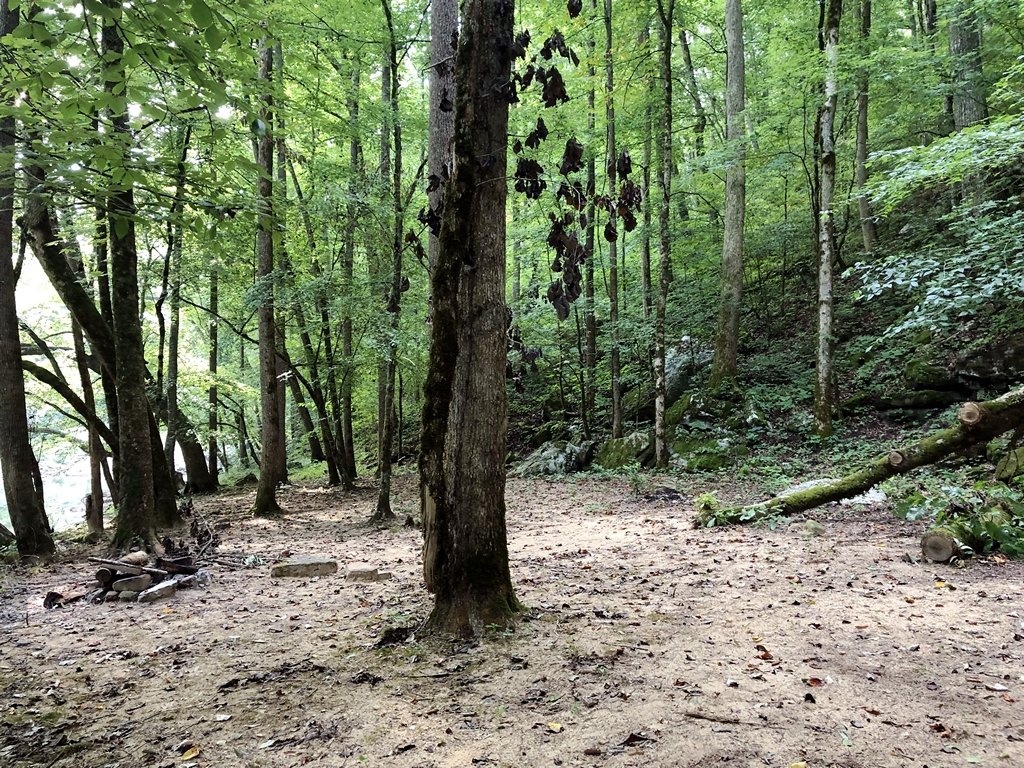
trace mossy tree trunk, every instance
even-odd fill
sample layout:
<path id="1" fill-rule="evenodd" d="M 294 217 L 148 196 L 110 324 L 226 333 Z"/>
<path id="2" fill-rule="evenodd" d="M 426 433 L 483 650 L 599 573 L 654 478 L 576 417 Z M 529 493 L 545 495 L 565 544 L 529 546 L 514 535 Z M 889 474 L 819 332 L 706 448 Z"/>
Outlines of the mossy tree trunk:
<path id="1" fill-rule="evenodd" d="M 761 503 L 723 510 L 709 510 L 698 515 L 696 524 L 705 526 L 747 523 L 773 516 L 795 515 L 821 505 L 861 494 L 886 479 L 938 461 L 979 443 L 985 442 L 1024 424 L 1024 389 L 1019 389 L 995 400 L 979 403 L 969 402 L 960 407 L 955 426 L 934 433 L 915 443 L 892 450 L 876 458 L 860 469 L 838 480 L 802 490 L 782 494 Z"/>
<path id="2" fill-rule="evenodd" d="M 427 627 L 444 634 L 479 635 L 487 626 L 506 626 L 519 609 L 510 579 L 505 517 L 505 474 L 507 415 L 506 386 L 505 225 L 508 100 L 493 84 L 507 82 L 510 75 L 514 4 L 499 0 L 465 0 L 456 65 L 457 110 L 453 174 L 446 191 L 437 265 L 432 276 L 433 318 L 430 358 L 425 391 L 420 467 L 425 526 L 424 577 L 437 599 Z"/>

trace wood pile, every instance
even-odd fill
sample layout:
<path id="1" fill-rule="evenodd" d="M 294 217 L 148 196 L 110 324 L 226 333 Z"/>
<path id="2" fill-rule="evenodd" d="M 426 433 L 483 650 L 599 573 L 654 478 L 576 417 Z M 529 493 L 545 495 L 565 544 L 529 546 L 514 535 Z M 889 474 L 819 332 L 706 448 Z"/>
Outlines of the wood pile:
<path id="1" fill-rule="evenodd" d="M 93 603 L 116 602 L 151 602 L 175 594 L 178 589 L 186 589 L 207 584 L 210 580 L 210 574 L 196 566 L 191 556 L 159 557 L 150 565 L 149 554 L 139 550 L 117 560 L 89 557 L 89 562 L 98 566 L 95 575 L 96 582 L 91 590 L 66 597 L 56 592 L 49 592 L 44 600 L 44 608 L 51 609 L 81 600 Z"/>

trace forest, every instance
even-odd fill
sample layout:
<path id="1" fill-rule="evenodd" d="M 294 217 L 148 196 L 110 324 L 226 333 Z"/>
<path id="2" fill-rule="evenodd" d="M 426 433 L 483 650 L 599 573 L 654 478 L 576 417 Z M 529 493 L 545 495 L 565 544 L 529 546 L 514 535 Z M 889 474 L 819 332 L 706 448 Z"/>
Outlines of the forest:
<path id="1" fill-rule="evenodd" d="M 1023 623 L 1017 600 L 1024 559 L 1024 6 L 1022 0 L 640 0 L 428 0 L 232 0 L 0 0 L 0 575 L 1 756 L 17 765 L 643 765 L 902 766 L 1024 762 Z"/>

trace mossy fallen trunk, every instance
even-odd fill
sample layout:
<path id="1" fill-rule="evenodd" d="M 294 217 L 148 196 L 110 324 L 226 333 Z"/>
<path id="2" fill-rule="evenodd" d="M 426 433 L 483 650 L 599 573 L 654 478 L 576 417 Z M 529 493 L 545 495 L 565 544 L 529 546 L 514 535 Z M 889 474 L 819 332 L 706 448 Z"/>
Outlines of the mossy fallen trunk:
<path id="1" fill-rule="evenodd" d="M 769 500 L 752 505 L 721 510 L 704 510 L 695 518 L 695 526 L 708 526 L 747 523 L 774 516 L 790 516 L 829 503 L 861 494 L 886 479 L 938 461 L 958 453 L 975 444 L 985 442 L 1024 424 L 1024 389 L 1018 389 L 994 400 L 979 403 L 969 402 L 960 407 L 955 426 L 934 433 L 913 444 L 892 450 L 874 459 L 861 469 L 833 482 L 797 491 L 785 492 Z"/>

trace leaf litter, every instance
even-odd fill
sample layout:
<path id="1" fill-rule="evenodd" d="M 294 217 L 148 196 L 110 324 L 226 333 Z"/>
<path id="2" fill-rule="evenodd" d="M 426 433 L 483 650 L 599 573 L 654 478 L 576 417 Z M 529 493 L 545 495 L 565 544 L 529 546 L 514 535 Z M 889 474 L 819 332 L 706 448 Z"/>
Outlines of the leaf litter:
<path id="1" fill-rule="evenodd" d="M 351 766 L 580 765 L 702 768 L 721 765 L 809 766 L 950 765 L 950 761 L 1024 765 L 1024 610 L 1018 597 L 1024 564 L 976 562 L 957 572 L 955 590 L 943 569 L 915 559 L 920 527 L 896 520 L 883 508 L 856 512 L 828 507 L 818 517 L 826 533 L 809 538 L 789 529 L 690 529 L 694 499 L 707 490 L 741 499 L 757 494 L 734 480 L 675 480 L 676 495 L 639 497 L 623 479 L 509 480 L 509 548 L 517 595 L 528 608 L 515 628 L 469 644 L 425 638 L 419 630 L 432 601 L 421 585 L 418 529 L 365 527 L 376 494 L 296 487 L 281 493 L 287 516 L 275 521 L 250 519 L 251 491 L 195 501 L 218 527 L 222 548 L 211 554 L 213 583 L 167 605 L 71 605 L 46 613 L 41 601 L 56 586 L 90 578 L 84 554 L 51 566 L 7 575 L 0 603 L 0 764 L 71 766 L 258 766 Z M 384 583 L 349 583 L 342 575 L 292 579 L 271 579 L 268 566 L 284 552 L 371 563 L 395 575 Z M 417 512 L 415 477 L 398 477 L 394 505 L 401 519 Z"/>

